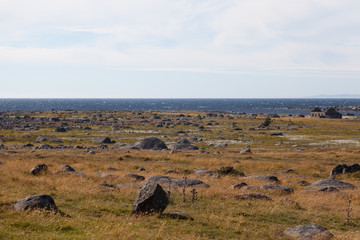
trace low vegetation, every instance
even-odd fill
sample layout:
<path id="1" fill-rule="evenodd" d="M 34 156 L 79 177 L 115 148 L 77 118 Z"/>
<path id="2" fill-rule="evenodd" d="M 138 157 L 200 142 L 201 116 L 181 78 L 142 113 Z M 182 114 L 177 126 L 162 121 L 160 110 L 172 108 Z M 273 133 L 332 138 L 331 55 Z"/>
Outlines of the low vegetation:
<path id="1" fill-rule="evenodd" d="M 66 111 L 62 112 L 3 112 L 0 116 L 0 220 L 0 239 L 291 239 L 284 234 L 284 230 L 298 225 L 317 224 L 326 228 L 338 239 L 360 239 L 360 197 L 357 188 L 330 192 L 324 192 L 306 187 L 304 182 L 312 183 L 329 177 L 330 171 L 340 163 L 349 164 L 360 163 L 359 120 L 298 118 L 285 116 L 271 119 L 271 124 L 264 128 L 257 127 L 266 121 L 266 116 L 258 115 L 209 113 L 197 112 L 85 112 Z M 170 193 L 170 201 L 164 213 L 181 212 L 188 214 L 193 220 L 181 220 L 157 214 L 144 215 L 132 214 L 132 206 L 144 181 L 126 177 L 131 172 L 147 178 L 154 175 L 165 175 L 178 178 L 199 179 L 211 187 L 185 188 L 173 188 L 163 185 L 164 190 Z M 57 213 L 42 211 L 15 211 L 12 205 L 19 200 L 34 194 L 47 194 L 53 197 L 58 209 Z M 138 150 L 125 147 L 147 137 L 155 137 L 164 141 L 167 146 L 184 138 L 189 139 L 191 144 L 198 146 L 200 150 Z M 258 188 L 232 188 L 236 183 L 244 182 L 249 186 L 262 186 L 270 183 L 250 176 L 271 175 L 279 179 L 279 185 L 290 187 L 295 191 L 291 193 Z M 336 175 L 336 179 L 359 186 L 360 172 Z M 272 201 L 251 199 L 245 200 L 236 198 L 240 193 L 259 193 L 270 197 Z M 34 176 L 28 172 L 37 164 L 46 164 L 49 172 Z M 64 174 L 59 171 L 66 163 L 82 174 Z M 93 138 L 110 137 L 111 143 L 94 143 Z M 52 146 L 64 146 L 54 149 L 35 149 L 42 144 L 48 144 Z M 251 153 L 240 154 L 240 150 L 251 145 Z M 67 132 L 54 132 L 55 128 L 61 126 L 67 128 Z M 47 137 L 46 141 L 36 142 L 39 136 Z M 282 132 L 284 135 L 270 136 L 272 132 Z M 35 147 L 22 147 L 29 142 Z M 54 138 L 62 141 L 57 143 L 51 143 Z M 59 118 L 59 121 L 50 121 L 51 118 Z M 195 169 L 207 170 L 195 173 Z"/>

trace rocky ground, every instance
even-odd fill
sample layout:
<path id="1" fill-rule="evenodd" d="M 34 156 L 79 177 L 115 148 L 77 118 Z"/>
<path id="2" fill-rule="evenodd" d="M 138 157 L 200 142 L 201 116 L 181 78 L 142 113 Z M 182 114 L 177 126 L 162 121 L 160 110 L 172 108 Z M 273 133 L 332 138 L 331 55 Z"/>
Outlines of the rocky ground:
<path id="1" fill-rule="evenodd" d="M 307 117 L 206 112 L 92 111 L 54 111 L 50 112 L 0 112 L 0 239 L 183 239 L 360 239 L 360 201 L 358 193 L 360 170 L 359 147 L 360 121 L 355 119 L 312 119 Z"/>

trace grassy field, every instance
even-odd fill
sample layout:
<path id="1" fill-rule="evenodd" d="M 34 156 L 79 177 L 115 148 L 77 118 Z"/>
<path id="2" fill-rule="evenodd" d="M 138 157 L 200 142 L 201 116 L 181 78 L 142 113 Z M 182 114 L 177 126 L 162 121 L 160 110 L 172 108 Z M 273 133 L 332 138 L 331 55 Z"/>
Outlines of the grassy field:
<path id="1" fill-rule="evenodd" d="M 268 130 L 248 130 L 257 127 L 264 121 L 264 116 L 254 116 L 225 114 L 221 117 L 210 117 L 200 112 L 146 112 L 139 114 L 131 112 L 66 112 L 5 113 L 11 117 L 29 115 L 38 118 L 60 117 L 61 121 L 54 123 L 45 121 L 38 130 L 22 131 L 11 129 L 0 130 L 1 140 L 8 149 L 0 150 L 0 184 L 0 239 L 290 239 L 282 233 L 288 228 L 299 225 L 316 224 L 324 226 L 338 239 L 360 239 L 360 198 L 358 189 L 335 192 L 325 192 L 311 191 L 297 183 L 302 180 L 312 183 L 329 177 L 330 170 L 340 163 L 360 163 L 360 120 L 344 120 L 282 117 L 273 119 Z M 132 206 L 139 192 L 138 188 L 109 188 L 100 185 L 104 183 L 112 184 L 129 183 L 144 184 L 123 176 L 129 173 L 135 173 L 147 177 L 164 174 L 167 169 L 175 169 L 178 173 L 166 174 L 173 177 L 199 179 L 210 185 L 210 188 L 197 188 L 197 199 L 192 201 L 191 188 L 186 189 L 186 202 L 183 201 L 182 189 L 172 190 L 170 203 L 164 212 L 185 212 L 195 220 L 179 220 L 157 215 L 131 215 Z M 27 143 L 38 145 L 48 143 L 52 139 L 61 139 L 66 146 L 98 146 L 91 139 L 102 136 L 108 136 L 117 143 L 130 144 L 149 136 L 158 137 L 168 145 L 181 137 L 195 136 L 203 141 L 191 142 L 203 149 L 190 151 L 155 151 L 112 148 L 116 143 L 108 144 L 109 149 L 95 149 L 95 154 L 90 154 L 84 149 L 61 149 L 43 150 L 21 149 L 17 147 Z M 260 189 L 247 190 L 230 188 L 235 184 L 243 181 L 250 185 L 262 186 L 268 182 L 232 175 L 221 175 L 220 179 L 196 174 L 192 170 L 199 168 L 215 171 L 224 166 L 231 166 L 235 169 L 244 172 L 246 176 L 261 175 L 273 175 L 278 177 L 281 185 L 293 188 L 295 193 L 285 194 Z M 56 214 L 42 211 L 14 211 L 13 204 L 17 201 L 33 194 L 50 194 L 61 212 Z M 271 197 L 274 201 L 252 200 L 238 200 L 235 196 L 245 192 L 261 193 Z M 48 165 L 49 173 L 34 177 L 29 172 L 34 166 L 43 163 Z M 359 186 L 359 172 L 339 176 L 335 178 Z M 64 164 L 69 164 L 77 171 L 82 172 L 84 176 L 56 173 Z M 178 123 L 162 127 L 153 126 L 158 120 L 150 118 L 155 114 Z M 54 132 L 54 126 L 66 123 L 71 129 L 67 133 Z M 111 173 L 119 177 L 97 177 L 98 172 Z M 240 150 L 251 145 L 252 154 L 240 154 Z M 46 136 L 48 141 L 35 143 L 38 136 Z M 73 121 L 89 116 L 90 122 Z M 347 209 L 350 198 L 350 218 L 347 222 Z M 275 132 L 282 132 L 283 136 L 270 136 Z M 227 143 L 227 147 L 215 147 L 219 143 Z M 183 124 L 185 117 L 192 125 Z M 147 172 L 139 172 L 138 168 L 145 168 Z M 294 169 L 289 173 L 282 173 L 287 169 Z M 92 129 L 84 130 L 85 125 Z M 198 126 L 205 126 L 203 131 Z"/>

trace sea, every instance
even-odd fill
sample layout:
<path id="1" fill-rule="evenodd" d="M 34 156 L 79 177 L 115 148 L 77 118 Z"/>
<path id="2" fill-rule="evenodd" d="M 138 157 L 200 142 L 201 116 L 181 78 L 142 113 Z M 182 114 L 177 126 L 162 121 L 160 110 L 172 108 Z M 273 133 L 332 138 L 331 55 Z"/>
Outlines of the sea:
<path id="1" fill-rule="evenodd" d="M 355 106 L 360 107 L 360 98 L 295 98 L 278 98 L 264 99 L 256 98 L 246 99 L 242 98 L 238 99 L 150 99 L 125 99 L 121 98 L 115 99 L 94 98 L 88 99 L 71 99 L 67 98 L 61 99 L 44 98 L 18 99 L 0 98 L 0 111 L 28 111 L 67 110 L 116 110 L 139 111 L 170 111 L 185 110 L 208 111 L 213 111 L 234 113 L 265 114 L 309 114 L 310 110 L 315 107 L 320 107 L 324 108 L 332 106 L 339 107 Z M 360 115 L 358 111 L 339 111 L 342 113 L 351 113 L 356 115 Z"/>

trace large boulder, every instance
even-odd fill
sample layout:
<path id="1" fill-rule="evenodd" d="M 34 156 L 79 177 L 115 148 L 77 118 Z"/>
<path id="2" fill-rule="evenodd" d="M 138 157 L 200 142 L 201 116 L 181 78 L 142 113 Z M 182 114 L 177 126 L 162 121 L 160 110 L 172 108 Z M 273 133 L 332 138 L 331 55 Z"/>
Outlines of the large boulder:
<path id="1" fill-rule="evenodd" d="M 186 188 L 190 187 L 194 188 L 195 187 L 206 187 L 206 188 L 210 187 L 209 185 L 200 180 L 194 179 L 187 179 L 179 178 L 167 177 L 169 176 L 154 175 L 156 176 L 152 176 L 146 179 L 146 182 L 154 182 L 162 185 L 166 187 L 167 187 L 169 186 L 169 182 L 173 187 L 182 187 L 185 185 Z"/>
<path id="2" fill-rule="evenodd" d="M 306 187 L 312 188 L 316 188 L 320 189 L 326 187 L 333 187 L 339 189 L 354 189 L 355 187 L 355 186 L 349 183 L 344 182 L 337 180 L 329 179 L 325 179 L 316 182 Z"/>
<path id="3" fill-rule="evenodd" d="M 138 146 L 140 149 L 149 150 L 166 150 L 168 149 L 165 143 L 161 140 L 157 138 L 153 137 L 148 137 L 150 138 L 146 138 L 141 141 Z"/>
<path id="4" fill-rule="evenodd" d="M 360 171 L 360 165 L 356 163 L 355 164 L 349 165 L 349 166 L 345 164 L 340 164 L 333 168 L 330 173 L 330 176 L 338 175 L 340 174 L 351 173 L 355 172 Z"/>
<path id="5" fill-rule="evenodd" d="M 28 210 L 41 209 L 49 211 L 57 211 L 57 207 L 52 197 L 48 195 L 33 195 L 18 201 L 19 202 L 15 203 L 14 206 L 15 210 Z"/>
<path id="6" fill-rule="evenodd" d="M 299 239 L 309 240 L 314 239 L 319 239 L 325 240 L 332 239 L 334 236 L 325 228 L 319 225 L 313 224 L 311 225 L 304 225 L 298 226 L 288 229 L 284 231 L 285 235 L 286 235 L 292 238 Z"/>
<path id="7" fill-rule="evenodd" d="M 152 212 L 158 213 L 162 213 L 165 209 L 167 206 L 169 202 L 167 194 L 160 185 L 154 182 L 147 182 L 140 190 L 140 191 L 136 200 L 133 206 L 133 213 L 154 213 Z"/>
<path id="8" fill-rule="evenodd" d="M 43 173 L 47 173 L 48 170 L 48 166 L 45 164 L 39 164 L 37 165 L 30 170 L 30 174 L 34 175 L 38 175 Z"/>

